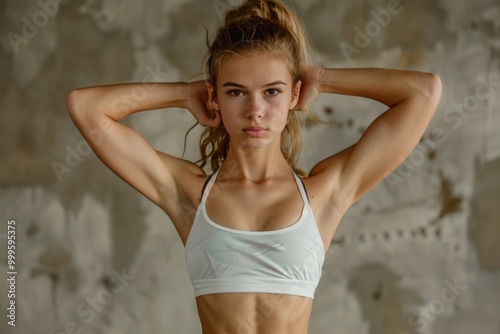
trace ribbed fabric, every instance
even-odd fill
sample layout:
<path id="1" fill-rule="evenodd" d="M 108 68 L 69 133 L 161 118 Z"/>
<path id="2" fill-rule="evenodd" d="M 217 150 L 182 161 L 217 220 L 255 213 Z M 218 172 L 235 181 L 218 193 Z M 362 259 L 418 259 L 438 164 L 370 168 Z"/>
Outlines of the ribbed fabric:
<path id="1" fill-rule="evenodd" d="M 321 237 L 308 201 L 304 185 L 298 176 L 293 173 L 304 204 L 301 216 L 297 222 L 285 228 L 271 231 L 242 231 L 221 226 L 212 221 L 208 216 L 205 205 L 209 192 L 217 177 L 219 169 L 209 179 L 204 190 L 185 249 L 187 270 L 193 286 L 196 297 L 206 294 L 236 292 L 272 293 L 298 295 L 314 299 L 314 294 L 321 276 L 325 254 Z"/>

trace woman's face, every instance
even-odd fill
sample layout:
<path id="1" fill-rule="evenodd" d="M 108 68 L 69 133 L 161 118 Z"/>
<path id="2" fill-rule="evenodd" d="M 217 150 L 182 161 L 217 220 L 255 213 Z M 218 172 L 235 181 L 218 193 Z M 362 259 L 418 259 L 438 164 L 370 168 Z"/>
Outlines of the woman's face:
<path id="1" fill-rule="evenodd" d="M 245 148 L 262 148 L 270 144 L 280 146 L 280 136 L 286 124 L 289 110 L 297 104 L 300 91 L 300 81 L 293 87 L 292 77 L 285 61 L 275 56 L 263 53 L 258 53 L 245 56 L 235 55 L 224 61 L 221 65 L 219 74 L 217 78 L 216 96 L 212 99 L 213 107 L 220 110 L 223 123 L 230 136 L 230 144 Z"/>

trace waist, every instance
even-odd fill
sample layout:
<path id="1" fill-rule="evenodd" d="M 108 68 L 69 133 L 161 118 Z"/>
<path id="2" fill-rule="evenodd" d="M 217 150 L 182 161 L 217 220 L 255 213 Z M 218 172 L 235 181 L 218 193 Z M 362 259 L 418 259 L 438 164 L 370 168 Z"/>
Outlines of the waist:
<path id="1" fill-rule="evenodd" d="M 308 298 L 298 296 L 261 293 L 222 293 L 199 296 L 195 299 L 204 333 L 217 334 L 221 333 L 270 334 L 307 334 L 308 325 L 311 313 L 313 301 Z"/>

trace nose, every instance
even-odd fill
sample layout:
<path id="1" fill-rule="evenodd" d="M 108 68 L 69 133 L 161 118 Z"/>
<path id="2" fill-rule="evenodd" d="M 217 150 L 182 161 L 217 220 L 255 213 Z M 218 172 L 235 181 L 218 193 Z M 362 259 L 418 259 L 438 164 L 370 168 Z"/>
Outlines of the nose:
<path id="1" fill-rule="evenodd" d="M 259 119 L 263 117 L 264 113 L 264 101 L 258 96 L 253 96 L 249 98 L 246 113 L 247 118 L 252 119 Z"/>

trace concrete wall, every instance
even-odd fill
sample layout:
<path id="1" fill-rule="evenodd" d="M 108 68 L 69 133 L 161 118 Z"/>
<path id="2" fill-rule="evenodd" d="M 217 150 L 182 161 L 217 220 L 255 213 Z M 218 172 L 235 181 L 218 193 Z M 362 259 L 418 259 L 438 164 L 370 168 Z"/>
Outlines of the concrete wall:
<path id="1" fill-rule="evenodd" d="M 190 80 L 200 74 L 204 43 L 204 26 L 213 28 L 229 5 L 241 2 L 230 0 L 126 0 L 64 0 L 58 9 L 52 0 L 0 0 L 0 196 L 1 226 L 0 333 L 200 333 L 192 289 L 186 272 L 182 245 L 168 217 L 114 175 L 90 151 L 66 113 L 65 96 L 70 89 L 85 86 L 148 80 Z M 385 67 L 438 72 L 444 83 L 443 100 L 425 135 L 411 156 L 384 181 L 354 205 L 344 217 L 326 259 L 310 325 L 310 333 L 403 334 L 425 333 L 500 334 L 500 95 L 500 0 L 429 0 L 373 1 L 293 0 L 293 4 L 309 29 L 318 64 L 334 67 Z M 370 122 L 385 109 L 380 104 L 360 98 L 321 95 L 314 106 L 315 114 L 337 126 L 317 125 L 305 127 L 306 147 L 301 164 L 306 169 L 321 159 L 355 142 Z M 150 111 L 127 118 L 126 123 L 138 130 L 158 149 L 180 156 L 184 133 L 195 121 L 185 110 Z M 7 244 L 9 219 L 16 219 L 16 327 L 7 326 Z M 196 133 L 189 136 L 187 159 L 197 158 Z M 391 14 L 383 18 L 381 9 Z"/>

